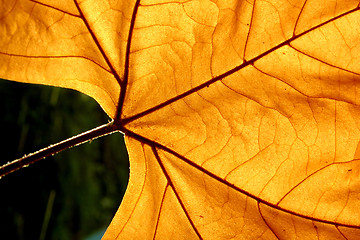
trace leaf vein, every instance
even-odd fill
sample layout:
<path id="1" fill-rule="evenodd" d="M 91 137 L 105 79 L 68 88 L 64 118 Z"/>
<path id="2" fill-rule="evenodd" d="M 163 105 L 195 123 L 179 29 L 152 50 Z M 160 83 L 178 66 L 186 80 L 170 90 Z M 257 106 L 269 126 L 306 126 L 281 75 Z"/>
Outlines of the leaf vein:
<path id="1" fill-rule="evenodd" d="M 137 12 L 140 4 L 140 0 L 137 0 L 134 7 L 132 16 L 130 24 L 130 28 L 129 30 L 125 56 L 124 77 L 123 82 L 119 81 L 119 84 L 122 86 L 121 89 L 119 97 L 118 105 L 115 116 L 115 122 L 119 121 L 121 123 L 122 122 L 121 117 L 122 112 L 126 94 L 128 82 L 129 72 L 131 45 L 133 31 L 134 29 Z"/>
<path id="2" fill-rule="evenodd" d="M 106 54 L 105 51 L 99 41 L 94 31 L 91 27 L 80 7 L 79 2 L 78 4 L 77 0 L 74 0 L 74 2 L 80 14 L 80 16 L 89 32 L 93 40 L 101 54 L 103 58 L 109 67 L 111 72 L 116 80 L 120 86 L 122 86 L 122 82 L 120 77 L 114 67 L 110 60 Z"/>
<path id="3" fill-rule="evenodd" d="M 121 131 L 126 135 L 150 146 L 154 148 L 160 149 L 176 157 L 212 178 L 229 187 L 236 191 L 237 191 L 251 198 L 272 208 L 298 217 L 319 222 L 326 224 L 334 225 L 353 228 L 360 229 L 360 226 L 342 223 L 337 223 L 333 221 L 321 219 L 315 217 L 307 216 L 303 214 L 297 213 L 291 210 L 281 207 L 278 205 L 267 201 L 254 195 L 247 191 L 238 187 L 224 179 L 217 176 L 206 169 L 191 161 L 185 157 L 173 150 L 157 142 L 140 135 L 123 127 L 122 127 Z M 327 165 L 329 166 L 333 164 L 340 164 L 344 162 L 338 162 Z"/>
<path id="4" fill-rule="evenodd" d="M 40 2 L 39 2 L 35 0 L 30 0 L 30 1 L 43 6 L 49 8 L 63 13 L 74 17 L 81 18 L 81 16 L 79 15 L 68 12 L 59 8 L 57 8 L 53 6 Z"/>
<path id="5" fill-rule="evenodd" d="M 155 146 L 151 144 L 152 145 L 150 145 L 155 156 L 164 174 L 165 175 L 170 186 L 174 192 L 175 195 L 188 220 L 195 232 L 199 238 L 199 239 L 203 239 L 201 235 L 197 229 L 188 212 L 185 206 L 180 197 L 178 192 L 177 192 L 175 187 L 163 164 L 159 156 Z"/>
<path id="6" fill-rule="evenodd" d="M 280 237 L 276 234 L 274 230 L 269 224 L 266 220 L 262 213 L 260 205 L 260 202 L 257 202 L 257 205 L 259 213 L 262 219 L 267 226 L 270 230 L 275 236 L 276 238 L 280 240 Z"/>
<path id="7" fill-rule="evenodd" d="M 151 113 L 169 105 L 170 104 L 183 98 L 200 90 L 213 84 L 218 81 L 222 80 L 223 78 L 227 77 L 249 65 L 253 65 L 257 61 L 265 56 L 286 45 L 288 45 L 293 41 L 304 35 L 340 18 L 354 12 L 359 10 L 359 7 L 353 9 L 339 15 L 322 23 L 311 28 L 279 44 L 257 56 L 248 61 L 246 61 L 239 65 L 199 85 L 188 90 L 181 94 L 171 98 L 159 104 L 144 111 L 127 118 L 122 119 L 122 122 L 124 125 L 128 123 Z"/>
<path id="8" fill-rule="evenodd" d="M 161 215 L 162 208 L 164 203 L 164 201 L 169 185 L 168 183 L 165 188 L 161 202 L 160 207 L 158 214 L 158 215 L 155 228 L 154 230 L 153 239 L 157 238 L 156 237 L 158 227 Z"/>

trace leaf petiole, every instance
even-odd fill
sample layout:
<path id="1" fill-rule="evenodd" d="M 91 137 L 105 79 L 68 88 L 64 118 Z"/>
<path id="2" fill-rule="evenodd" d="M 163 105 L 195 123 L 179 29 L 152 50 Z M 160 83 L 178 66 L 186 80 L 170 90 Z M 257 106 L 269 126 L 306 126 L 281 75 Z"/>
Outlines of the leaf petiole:
<path id="1" fill-rule="evenodd" d="M 72 137 L 57 143 L 49 146 L 33 153 L 29 154 L 0 166 L 0 178 L 6 175 L 36 162 L 49 156 L 53 155 L 62 151 L 70 148 L 96 139 L 103 136 L 116 132 L 121 132 L 116 124 L 115 125 L 113 121 L 108 123 L 92 129 Z"/>

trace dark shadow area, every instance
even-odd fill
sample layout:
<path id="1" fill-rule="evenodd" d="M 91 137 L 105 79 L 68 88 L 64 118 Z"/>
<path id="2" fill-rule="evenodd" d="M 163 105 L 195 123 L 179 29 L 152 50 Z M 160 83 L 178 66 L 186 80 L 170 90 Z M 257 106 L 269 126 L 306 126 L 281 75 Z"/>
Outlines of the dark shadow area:
<path id="1" fill-rule="evenodd" d="M 127 185 L 129 170 L 128 158 L 122 135 L 117 133 L 96 140 L 92 142 L 72 148 L 27 167 L 0 179 L 0 213 L 1 239 L 61 239 L 81 239 L 94 232 L 107 226 L 110 222 L 120 204 Z M 108 122 L 110 120 L 97 103 L 91 98 L 76 91 L 52 87 L 11 82 L 0 79 L 0 108 L 2 112 L 0 120 L 0 148 L 1 154 L 0 165 L 37 150 Z"/>

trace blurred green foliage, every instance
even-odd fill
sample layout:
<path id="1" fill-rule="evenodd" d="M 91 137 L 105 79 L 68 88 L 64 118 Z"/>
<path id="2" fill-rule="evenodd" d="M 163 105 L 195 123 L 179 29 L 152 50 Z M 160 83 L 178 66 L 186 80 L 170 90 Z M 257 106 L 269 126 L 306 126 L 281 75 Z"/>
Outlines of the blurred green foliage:
<path id="1" fill-rule="evenodd" d="M 1 239 L 60 239 L 82 239 L 89 234 L 108 225 L 120 204 L 127 185 L 129 168 L 128 158 L 123 139 L 121 133 L 116 133 L 73 148 L 48 158 L 0 179 L 0 227 Z M 45 86 L 16 83 L 0 79 L 1 135 L 0 144 L 1 155 L 0 160 L 0 165 L 42 148 L 103 124 L 109 121 L 108 117 L 94 100 L 76 91 Z"/>

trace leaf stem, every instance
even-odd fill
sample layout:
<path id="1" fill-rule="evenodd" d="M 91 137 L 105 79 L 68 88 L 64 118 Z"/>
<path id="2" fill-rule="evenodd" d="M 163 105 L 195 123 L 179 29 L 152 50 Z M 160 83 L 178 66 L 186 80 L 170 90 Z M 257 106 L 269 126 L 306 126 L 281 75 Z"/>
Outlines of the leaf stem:
<path id="1" fill-rule="evenodd" d="M 115 125 L 113 121 L 108 123 L 92 129 L 75 136 L 67 139 L 55 144 L 49 146 L 33 153 L 26 155 L 21 158 L 12 161 L 0 166 L 0 178 L 6 175 L 29 165 L 47 157 L 53 155 L 62 151 L 70 148 L 87 142 L 106 135 L 119 131 L 119 127 Z"/>

